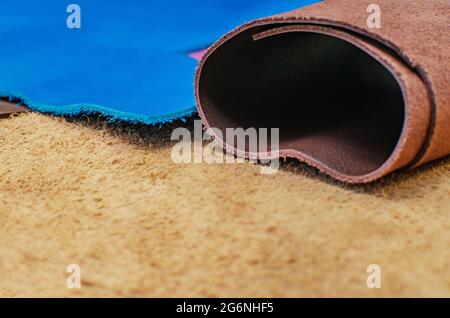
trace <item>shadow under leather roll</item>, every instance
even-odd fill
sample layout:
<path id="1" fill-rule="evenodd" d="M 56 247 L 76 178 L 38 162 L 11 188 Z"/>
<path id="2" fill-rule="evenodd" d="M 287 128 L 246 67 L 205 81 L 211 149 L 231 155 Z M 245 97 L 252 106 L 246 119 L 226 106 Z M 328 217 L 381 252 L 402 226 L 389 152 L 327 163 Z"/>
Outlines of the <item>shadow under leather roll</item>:
<path id="1" fill-rule="evenodd" d="M 426 29 L 446 22 L 444 1 L 437 0 L 434 4 L 419 0 L 413 8 L 407 7 L 407 1 L 379 0 L 384 17 L 382 29 L 367 29 L 366 0 L 342 0 L 337 8 L 335 2 L 329 1 L 277 16 L 251 22 L 227 34 L 210 48 L 198 67 L 195 86 L 198 109 L 205 126 L 224 130 L 228 128 L 280 128 L 280 153 L 267 153 L 271 156 L 292 157 L 308 163 L 337 179 L 351 183 L 371 182 L 401 167 L 419 165 L 450 153 L 450 124 L 448 52 L 443 47 L 448 44 L 448 31 L 437 30 L 434 34 L 428 30 L 411 34 L 415 23 L 420 25 L 421 19 L 429 24 L 421 26 Z M 232 149 L 223 140 L 219 140 L 222 146 L 241 155 L 248 154 L 248 149 Z M 423 57 L 428 45 L 434 51 Z M 429 18 L 435 23 L 430 26 Z"/>

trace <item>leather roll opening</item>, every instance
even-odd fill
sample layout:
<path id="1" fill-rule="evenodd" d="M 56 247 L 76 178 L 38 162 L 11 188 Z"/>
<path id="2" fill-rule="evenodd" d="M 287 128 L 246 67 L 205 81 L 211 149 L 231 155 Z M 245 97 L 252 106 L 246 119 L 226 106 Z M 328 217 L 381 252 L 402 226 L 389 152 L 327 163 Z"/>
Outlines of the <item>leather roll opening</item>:
<path id="1" fill-rule="evenodd" d="M 395 77 L 380 62 L 358 47 L 340 38 L 313 32 L 294 32 L 282 33 L 256 40 L 251 36 L 263 29 L 259 27 L 242 32 L 216 49 L 205 61 L 199 80 L 198 92 L 200 104 L 208 124 L 223 131 L 227 128 L 280 128 L 280 149 L 299 152 L 343 174 L 357 176 L 373 172 L 385 163 L 393 152 L 401 133 L 404 121 L 405 109 L 402 91 Z"/>

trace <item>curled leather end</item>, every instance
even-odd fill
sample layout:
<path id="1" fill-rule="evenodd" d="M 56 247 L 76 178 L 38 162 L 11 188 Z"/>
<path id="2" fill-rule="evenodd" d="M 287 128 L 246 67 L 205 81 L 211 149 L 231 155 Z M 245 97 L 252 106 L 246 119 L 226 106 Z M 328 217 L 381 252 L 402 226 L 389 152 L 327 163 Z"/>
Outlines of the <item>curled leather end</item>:
<path id="1" fill-rule="evenodd" d="M 26 112 L 30 111 L 28 108 L 22 105 L 19 106 L 13 103 L 5 101 L 0 100 L 0 118 L 6 118 L 15 113 Z"/>
<path id="2" fill-rule="evenodd" d="M 450 153 L 449 139 L 445 140 L 450 124 L 448 98 L 445 91 L 432 85 L 438 79 L 448 81 L 448 73 L 442 79 L 429 58 L 417 59 L 417 47 L 412 47 L 402 39 L 402 30 L 398 30 L 398 41 L 394 42 L 396 35 L 387 27 L 376 34 L 364 27 L 364 16 L 346 16 L 334 4 L 330 1 L 282 15 L 251 22 L 229 33 L 211 47 L 200 63 L 197 73 L 195 86 L 198 109 L 205 126 L 218 128 L 224 131 L 228 128 L 279 128 L 280 136 L 279 152 L 267 155 L 296 158 L 308 163 L 339 180 L 351 183 L 366 183 L 380 178 L 399 168 L 417 165 Z M 405 3 L 385 0 L 385 5 L 391 6 L 391 11 L 402 10 Z M 352 7 L 365 1 L 345 0 Z M 237 154 L 250 155 L 246 149 L 235 149 Z M 225 148 L 232 147 L 223 140 L 218 140 Z M 384 25 L 389 24 L 386 20 L 394 17 L 386 14 Z M 445 50 L 437 51 L 438 56 L 447 54 Z"/>

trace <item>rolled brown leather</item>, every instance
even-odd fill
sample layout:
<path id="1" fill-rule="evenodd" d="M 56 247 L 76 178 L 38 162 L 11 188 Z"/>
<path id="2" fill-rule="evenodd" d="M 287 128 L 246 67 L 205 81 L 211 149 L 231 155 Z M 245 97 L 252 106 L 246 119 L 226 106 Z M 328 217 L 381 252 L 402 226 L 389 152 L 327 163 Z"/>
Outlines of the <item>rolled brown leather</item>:
<path id="1" fill-rule="evenodd" d="M 204 125 L 221 129 L 242 127 L 280 128 L 280 152 L 271 156 L 292 157 L 304 161 L 339 180 L 350 183 L 368 183 L 403 167 L 411 168 L 450 154 L 450 49 L 450 9 L 448 0 L 329 0 L 290 12 L 250 22 L 228 33 L 210 47 L 198 66 L 195 83 L 195 91 L 198 110 Z M 372 13 L 369 6 L 375 2 L 379 7 L 381 24 L 379 29 L 368 23 Z M 219 140 L 223 147 L 228 148 L 224 140 Z"/>

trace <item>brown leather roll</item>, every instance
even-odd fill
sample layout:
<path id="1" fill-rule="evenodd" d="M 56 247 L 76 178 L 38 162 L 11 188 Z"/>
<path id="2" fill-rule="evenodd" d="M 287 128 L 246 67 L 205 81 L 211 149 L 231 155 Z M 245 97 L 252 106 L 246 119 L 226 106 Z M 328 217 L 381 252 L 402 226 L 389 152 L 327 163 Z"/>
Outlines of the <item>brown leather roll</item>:
<path id="1" fill-rule="evenodd" d="M 205 126 L 218 128 L 223 131 L 227 128 L 280 128 L 280 151 L 271 156 L 292 157 L 308 163 L 337 179 L 351 183 L 364 183 L 373 181 L 403 167 L 413 167 L 450 154 L 450 49 L 450 9 L 448 0 L 329 0 L 287 13 L 250 22 L 225 35 L 208 50 L 199 65 L 196 76 L 195 91 L 199 113 Z M 371 15 L 369 7 L 374 2 L 380 7 L 380 28 L 367 23 Z M 225 140 L 218 140 L 226 148 Z"/>

